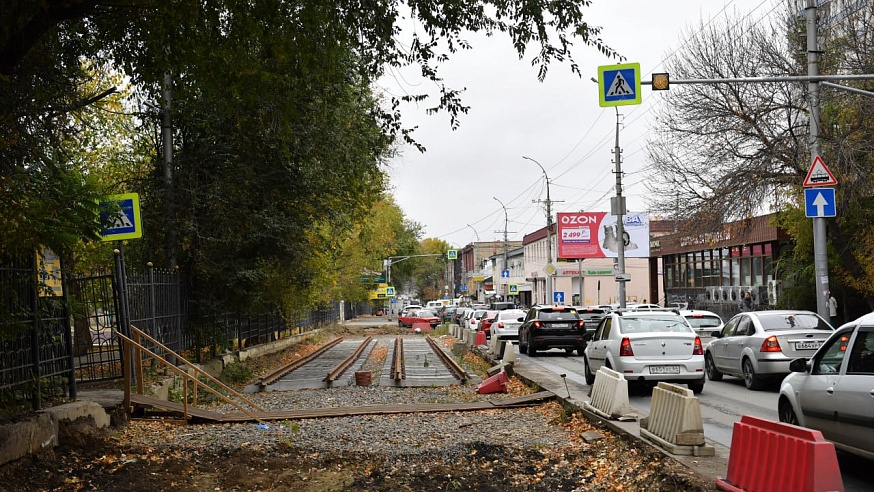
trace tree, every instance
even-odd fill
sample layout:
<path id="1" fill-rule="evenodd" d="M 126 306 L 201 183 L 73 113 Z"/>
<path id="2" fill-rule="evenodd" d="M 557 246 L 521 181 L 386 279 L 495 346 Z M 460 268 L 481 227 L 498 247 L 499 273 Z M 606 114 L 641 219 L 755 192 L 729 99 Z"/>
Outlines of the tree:
<path id="1" fill-rule="evenodd" d="M 805 237 L 810 237 L 810 220 L 797 211 L 802 205 L 801 185 L 812 160 L 808 150 L 809 120 L 805 83 L 790 82 L 761 84 L 714 84 L 674 85 L 660 107 L 655 134 L 649 142 L 649 158 L 652 168 L 652 209 L 661 215 L 682 218 L 691 230 L 719 230 L 724 223 L 772 210 L 784 211 L 778 222 L 799 240 L 793 257 L 782 263 L 803 270 L 812 260 L 812 249 L 807 251 Z M 874 291 L 868 265 L 874 257 L 870 243 L 871 177 L 874 166 L 870 152 L 872 141 L 871 99 L 825 88 L 822 92 L 822 154 L 839 180 L 837 220 L 829 221 L 827 230 L 834 258 L 832 279 L 854 289 L 874 308 Z M 688 38 L 685 48 L 668 62 L 668 70 L 677 79 L 805 75 L 803 21 L 790 11 L 783 18 L 793 20 L 785 25 L 766 25 L 747 19 L 730 19 L 704 27 Z M 849 15 L 822 29 L 826 36 L 820 69 L 822 73 L 863 73 L 869 70 L 874 43 L 867 32 L 871 27 L 871 13 L 864 11 Z M 870 81 L 852 84 L 869 88 Z M 787 277 L 804 277 L 786 271 Z"/>
<path id="2" fill-rule="evenodd" d="M 410 3 L 409 16 L 421 25 L 409 46 L 397 41 L 403 3 L 393 1 L 372 3 L 269 0 L 254 2 L 243 0 L 43 0 L 4 7 L 0 35 L 0 82 L 3 86 L 0 146 L 4 195 L 15 198 L 0 232 L 42 243 L 59 233 L 65 241 L 96 238 L 93 203 L 105 190 L 88 180 L 60 144 L 81 122 L 68 116 L 112 94 L 112 87 L 95 87 L 95 94 L 80 98 L 85 73 L 79 60 L 93 60 L 96 66 L 114 65 L 136 85 L 143 116 L 156 123 L 161 91 L 167 73 L 172 76 L 175 154 L 172 173 L 162 173 L 152 149 L 140 148 L 137 162 L 150 162 L 155 166 L 129 183 L 142 196 L 145 238 L 131 246 L 131 260 L 161 264 L 177 257 L 195 296 L 195 309 L 245 309 L 269 305 L 284 298 L 273 286 L 300 293 L 332 279 L 322 271 L 341 240 L 319 245 L 332 232 L 362 216 L 379 197 L 386 185 L 381 167 L 399 137 L 414 144 L 409 129 L 400 127 L 399 100 L 382 101 L 370 88 L 388 67 L 416 64 L 442 91 L 428 112 L 447 111 L 454 126 L 465 109 L 457 91 L 443 85 L 438 66 L 457 50 L 470 48 L 463 37 L 469 32 L 506 33 L 522 57 L 532 44 L 539 50 L 532 60 L 543 79 L 550 62 L 565 61 L 578 73 L 571 50 L 575 40 L 614 56 L 583 17 L 586 0 Z M 60 227 L 40 227 L 20 219 L 18 204 L 35 196 L 35 185 L 21 176 L 31 177 L 62 200 L 47 197 L 27 210 L 39 213 L 65 202 Z M 407 101 L 424 101 L 424 95 L 408 95 Z M 173 236 L 179 241 L 165 245 L 160 238 Z"/>

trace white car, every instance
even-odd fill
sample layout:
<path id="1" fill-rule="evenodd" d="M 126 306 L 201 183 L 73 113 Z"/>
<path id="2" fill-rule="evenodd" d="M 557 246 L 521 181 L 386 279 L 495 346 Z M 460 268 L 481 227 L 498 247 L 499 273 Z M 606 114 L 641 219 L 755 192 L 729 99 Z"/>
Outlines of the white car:
<path id="1" fill-rule="evenodd" d="M 791 361 L 789 367 L 792 372 L 782 381 L 778 403 L 779 421 L 818 430 L 839 449 L 874 460 L 874 379 L 874 314 L 869 314 L 842 326 L 829 337 L 810 359 L 800 358 Z"/>
<path id="2" fill-rule="evenodd" d="M 472 314 L 469 319 L 469 323 L 467 327 L 473 331 L 477 331 L 479 322 L 488 310 L 486 309 L 476 309 Z"/>
<path id="3" fill-rule="evenodd" d="M 718 314 L 709 311 L 701 310 L 680 310 L 680 314 L 685 317 L 688 323 L 689 323 L 705 344 L 713 337 L 713 332 L 721 332 L 724 324 L 721 318 Z"/>
<path id="4" fill-rule="evenodd" d="M 496 337 L 500 340 L 518 340 L 518 333 L 519 327 L 524 319 L 526 313 L 521 310 L 512 309 L 499 311 L 490 329 L 492 337 Z"/>
<path id="5" fill-rule="evenodd" d="M 622 311 L 611 313 L 602 319 L 592 339 L 587 345 L 584 352 L 584 372 L 587 384 L 593 384 L 597 370 L 604 366 L 623 374 L 628 382 L 655 382 L 662 381 L 686 384 L 696 395 L 702 391 L 705 383 L 704 362 L 704 352 L 700 338 L 682 316 L 673 311 Z"/>

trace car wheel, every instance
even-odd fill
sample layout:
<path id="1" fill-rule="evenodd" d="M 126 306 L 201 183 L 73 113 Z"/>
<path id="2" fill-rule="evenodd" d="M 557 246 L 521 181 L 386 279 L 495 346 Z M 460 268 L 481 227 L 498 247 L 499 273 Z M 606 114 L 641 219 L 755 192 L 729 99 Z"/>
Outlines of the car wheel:
<path id="1" fill-rule="evenodd" d="M 785 423 L 795 425 L 800 425 L 796 414 L 789 401 L 784 398 L 780 398 L 778 405 L 778 415 L 779 421 Z"/>
<path id="2" fill-rule="evenodd" d="M 595 380 L 595 374 L 591 373 L 588 361 L 586 357 L 584 357 L 584 372 L 585 380 L 588 385 L 593 385 Z"/>
<path id="3" fill-rule="evenodd" d="M 747 358 L 745 358 L 742 365 L 744 382 L 747 388 L 751 390 L 758 390 L 762 388 L 763 384 L 761 379 L 756 374 L 751 361 Z"/>
<path id="4" fill-rule="evenodd" d="M 573 353 L 575 349 L 571 348 L 564 348 L 566 355 L 573 355 Z"/>
<path id="5" fill-rule="evenodd" d="M 519 340 L 519 352 L 523 354 L 527 354 L 527 350 L 528 348 L 527 344 L 523 344 L 522 341 L 525 338 L 520 337 Z"/>
<path id="6" fill-rule="evenodd" d="M 398 321 L 398 326 L 402 328 L 404 327 L 404 324 L 400 321 Z"/>
<path id="7" fill-rule="evenodd" d="M 527 346 L 528 348 L 528 356 L 531 357 L 536 357 L 538 354 L 530 335 L 529 334 Z"/>
<path id="8" fill-rule="evenodd" d="M 702 382 L 696 383 L 688 383 L 687 385 L 689 389 L 694 393 L 692 394 L 699 394 L 703 391 L 704 385 L 705 384 L 702 380 Z"/>
<path id="9" fill-rule="evenodd" d="M 705 371 L 707 378 L 713 381 L 722 381 L 723 375 L 716 367 L 711 355 L 708 353 L 705 357 Z"/>

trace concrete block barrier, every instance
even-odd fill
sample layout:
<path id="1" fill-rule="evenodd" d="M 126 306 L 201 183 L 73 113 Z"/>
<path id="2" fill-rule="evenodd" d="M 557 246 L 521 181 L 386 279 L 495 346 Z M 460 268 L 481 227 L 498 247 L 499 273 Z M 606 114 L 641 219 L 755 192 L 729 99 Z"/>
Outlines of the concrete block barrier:
<path id="1" fill-rule="evenodd" d="M 494 336 L 490 338 L 488 348 L 489 346 L 487 353 L 488 355 L 494 357 L 497 352 L 498 342 L 498 338 Z"/>
<path id="2" fill-rule="evenodd" d="M 699 400 L 689 389 L 665 382 L 659 382 L 652 395 L 651 412 L 648 418 L 641 421 L 641 437 L 665 449 L 674 454 L 700 456 L 712 456 L 716 453 L 713 447 L 706 445 L 705 441 Z"/>
<path id="3" fill-rule="evenodd" d="M 503 339 L 500 343 L 503 348 L 501 356 L 502 358 L 501 360 L 503 364 L 515 364 L 516 361 L 515 350 L 512 342 Z"/>
<path id="4" fill-rule="evenodd" d="M 632 418 L 628 394 L 628 383 L 621 373 L 602 366 L 597 372 L 591 395 L 591 401 L 584 403 L 584 407 L 604 418 L 611 419 L 627 419 Z"/>
<path id="5" fill-rule="evenodd" d="M 834 444 L 824 439 L 821 432 L 792 425 L 743 415 L 741 421 L 734 424 L 730 454 L 726 478 L 717 478 L 716 483 L 718 489 L 735 492 L 750 490 L 762 492 L 777 492 L 784 491 L 811 492 L 844 491 L 843 483 Z"/>

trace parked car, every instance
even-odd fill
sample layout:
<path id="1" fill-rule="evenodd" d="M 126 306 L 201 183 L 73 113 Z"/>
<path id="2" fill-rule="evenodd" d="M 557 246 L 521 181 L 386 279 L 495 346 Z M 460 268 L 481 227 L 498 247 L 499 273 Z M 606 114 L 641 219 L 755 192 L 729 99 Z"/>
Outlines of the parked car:
<path id="1" fill-rule="evenodd" d="M 515 309 L 516 306 L 514 302 L 495 302 L 491 304 L 491 309 L 496 310 L 500 310 Z"/>
<path id="2" fill-rule="evenodd" d="M 455 316 L 456 311 L 459 309 L 455 306 L 447 306 L 438 312 L 442 322 L 454 322 Z"/>
<path id="3" fill-rule="evenodd" d="M 832 326 L 814 312 L 808 311 L 775 310 L 746 312 L 733 316 L 708 344 L 705 350 L 706 372 L 710 380 L 719 382 L 725 374 L 742 377 L 747 388 L 753 390 L 761 389 L 768 379 L 781 379 L 790 373 L 789 364 L 792 359 L 811 356 L 833 332 Z"/>
<path id="4" fill-rule="evenodd" d="M 798 358 L 791 361 L 789 367 L 792 372 L 783 380 L 778 399 L 778 413 L 780 421 L 818 430 L 839 449 L 874 460 L 874 424 L 871 399 L 874 394 L 874 314 L 869 314 L 836 329 L 810 359 Z"/>
<path id="5" fill-rule="evenodd" d="M 468 320 L 469 323 L 467 327 L 473 331 L 477 331 L 480 319 L 484 316 L 487 311 L 486 309 L 476 309 L 471 315 Z"/>
<path id="6" fill-rule="evenodd" d="M 518 333 L 519 327 L 522 323 L 526 315 L 525 311 L 516 309 L 506 310 L 498 311 L 496 318 L 491 327 L 492 336 L 496 336 L 500 340 L 518 340 Z"/>
<path id="7" fill-rule="evenodd" d="M 466 318 L 467 313 L 472 312 L 474 309 L 467 307 L 461 307 L 456 310 L 455 316 L 455 323 L 460 326 L 464 326 L 464 322 Z"/>
<path id="8" fill-rule="evenodd" d="M 519 329 L 520 352 L 535 358 L 539 350 L 547 350 L 553 348 L 563 348 L 569 355 L 575 350 L 581 356 L 586 348 L 585 332 L 585 321 L 581 319 L 575 308 L 568 306 L 535 306 L 529 310 Z"/>
<path id="9" fill-rule="evenodd" d="M 420 305 L 416 304 L 409 304 L 405 306 L 404 306 L 402 310 L 399 315 L 399 317 L 402 316 L 406 315 L 412 311 L 413 311 L 425 308 L 424 307 Z"/>
<path id="10" fill-rule="evenodd" d="M 679 310 L 680 314 L 685 317 L 687 321 L 693 329 L 702 339 L 704 344 L 713 337 L 713 332 L 721 332 L 724 325 L 723 321 L 719 315 L 710 311 L 700 310 Z"/>
<path id="11" fill-rule="evenodd" d="M 398 322 L 399 327 L 412 327 L 416 322 L 420 323 L 427 322 L 432 327 L 436 327 L 440 321 L 435 312 L 427 309 L 417 309 L 399 317 Z"/>
<path id="12" fill-rule="evenodd" d="M 478 331 L 482 331 L 486 333 L 488 339 L 491 337 L 491 327 L 494 322 L 498 312 L 500 312 L 496 310 L 488 310 L 481 318 L 478 323 Z"/>
<path id="13" fill-rule="evenodd" d="M 652 382 L 665 381 L 685 384 L 696 394 L 702 392 L 705 382 L 703 347 L 701 341 L 684 317 L 674 312 L 641 310 L 643 311 L 620 311 L 611 313 L 602 319 L 584 354 L 584 372 L 587 384 L 593 384 L 596 372 L 602 367 L 610 368 L 623 374 L 626 380 L 633 382 Z"/>

